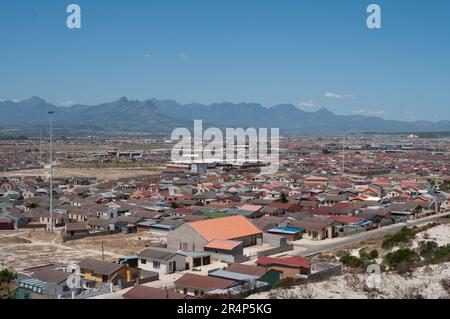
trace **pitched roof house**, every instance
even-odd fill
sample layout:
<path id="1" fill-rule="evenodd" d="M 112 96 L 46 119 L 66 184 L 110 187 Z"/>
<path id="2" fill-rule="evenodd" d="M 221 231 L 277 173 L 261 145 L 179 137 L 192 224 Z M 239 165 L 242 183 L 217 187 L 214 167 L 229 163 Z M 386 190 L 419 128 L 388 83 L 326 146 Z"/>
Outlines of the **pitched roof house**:
<path id="1" fill-rule="evenodd" d="M 168 234 L 168 248 L 174 250 L 203 251 L 204 246 L 213 240 L 233 240 L 243 242 L 244 247 L 255 245 L 258 238 L 262 238 L 262 232 L 245 217 L 240 215 L 234 216 L 196 221 L 183 224 L 179 227 Z"/>

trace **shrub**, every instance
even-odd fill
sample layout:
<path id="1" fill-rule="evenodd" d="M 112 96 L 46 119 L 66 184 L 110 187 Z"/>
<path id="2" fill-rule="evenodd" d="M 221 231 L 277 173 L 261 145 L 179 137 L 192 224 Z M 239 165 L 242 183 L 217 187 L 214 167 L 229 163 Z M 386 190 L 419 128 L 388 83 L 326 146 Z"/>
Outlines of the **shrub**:
<path id="1" fill-rule="evenodd" d="M 385 258 L 386 263 L 391 267 L 401 273 L 410 272 L 414 266 L 415 266 L 419 259 L 418 255 L 413 250 L 407 249 L 400 249 L 400 250 L 387 254 Z"/>
<path id="2" fill-rule="evenodd" d="M 384 249 L 388 249 L 393 247 L 400 243 L 407 243 L 412 239 L 413 239 L 418 231 L 417 227 L 410 228 L 404 227 L 403 227 L 400 232 L 397 233 L 392 235 L 387 235 L 383 241 L 382 244 L 382 248 Z"/>
<path id="3" fill-rule="evenodd" d="M 300 285 L 304 283 L 305 282 L 301 279 L 289 277 L 285 278 L 284 278 L 277 282 L 277 283 L 275 286 L 275 288 L 285 289 L 291 287 Z"/>
<path id="4" fill-rule="evenodd" d="M 358 268 L 362 266 L 363 265 L 363 261 L 359 258 L 354 256 L 348 255 L 350 254 L 344 254 L 340 259 L 340 260 L 345 266 L 353 268 Z"/>
<path id="5" fill-rule="evenodd" d="M 433 241 L 428 241 L 424 242 L 421 242 L 420 247 L 420 253 L 421 257 L 426 258 L 431 258 L 439 247 L 437 243 Z"/>
<path id="6" fill-rule="evenodd" d="M 448 294 L 450 295 L 450 279 L 448 278 L 444 279 L 443 279 L 440 281 L 441 285 Z"/>
<path id="7" fill-rule="evenodd" d="M 372 260 L 378 258 L 379 254 L 377 250 L 372 250 L 369 254 L 369 258 Z"/>
<path id="8" fill-rule="evenodd" d="M 17 275 L 14 273 L 5 268 L 6 269 L 1 270 L 0 273 L 0 283 L 9 283 L 17 278 Z"/>
<path id="9" fill-rule="evenodd" d="M 446 262 L 450 261 L 450 245 L 448 245 L 441 247 L 437 248 L 435 252 L 434 251 L 434 255 L 432 258 L 431 262 L 435 264 L 440 263 Z"/>

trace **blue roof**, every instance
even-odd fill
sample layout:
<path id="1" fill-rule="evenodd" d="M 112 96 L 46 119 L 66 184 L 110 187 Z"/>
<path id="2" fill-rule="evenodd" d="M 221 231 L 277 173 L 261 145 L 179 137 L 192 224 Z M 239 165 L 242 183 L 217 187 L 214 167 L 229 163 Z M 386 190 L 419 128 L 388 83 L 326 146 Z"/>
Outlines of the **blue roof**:
<path id="1" fill-rule="evenodd" d="M 274 232 L 290 234 L 294 234 L 305 231 L 303 230 L 305 229 L 294 227 L 287 227 L 277 226 L 279 227 L 275 227 L 269 230 L 269 232 Z"/>

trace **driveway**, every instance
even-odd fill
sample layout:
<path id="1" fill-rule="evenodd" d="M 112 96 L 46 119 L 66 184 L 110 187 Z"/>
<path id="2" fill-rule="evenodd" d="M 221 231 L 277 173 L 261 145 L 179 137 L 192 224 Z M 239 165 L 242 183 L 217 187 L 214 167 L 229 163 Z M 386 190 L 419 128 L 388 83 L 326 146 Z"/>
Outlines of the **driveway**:
<path id="1" fill-rule="evenodd" d="M 379 238 L 383 237 L 388 234 L 398 232 L 401 228 L 422 225 L 438 220 L 443 217 L 449 216 L 450 212 L 448 212 L 443 214 L 426 217 L 418 220 L 404 222 L 387 226 L 377 229 L 357 234 L 342 238 L 338 238 L 315 242 L 307 240 L 301 240 L 294 242 L 294 253 L 290 252 L 289 255 L 297 255 L 305 257 L 331 250 L 343 248 L 350 245 L 367 240 Z"/>

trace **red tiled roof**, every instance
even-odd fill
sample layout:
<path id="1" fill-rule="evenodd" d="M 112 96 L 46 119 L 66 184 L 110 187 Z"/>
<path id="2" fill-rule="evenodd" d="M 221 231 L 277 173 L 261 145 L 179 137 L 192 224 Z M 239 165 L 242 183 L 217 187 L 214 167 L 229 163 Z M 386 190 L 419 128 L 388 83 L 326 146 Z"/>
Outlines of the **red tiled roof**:
<path id="1" fill-rule="evenodd" d="M 204 244 L 204 248 L 218 249 L 225 250 L 231 250 L 240 245 L 243 242 L 231 240 L 224 240 L 214 239 L 206 244 L 205 246 Z"/>
<path id="2" fill-rule="evenodd" d="M 303 257 L 299 256 L 294 256 L 285 258 L 281 258 L 267 257 L 265 256 L 260 258 L 256 261 L 257 265 L 262 266 L 279 265 L 284 266 L 282 265 L 289 266 L 305 268 L 310 268 L 311 266 L 311 262 L 307 259 Z"/>
<path id="3" fill-rule="evenodd" d="M 209 241 L 215 239 L 228 240 L 236 238 L 244 237 L 261 233 L 262 232 L 245 217 L 240 215 L 233 216 L 213 219 L 209 219 L 200 221 L 190 222 L 189 225 L 193 228 L 204 238 Z"/>
<path id="4" fill-rule="evenodd" d="M 207 291 L 217 289 L 226 289 L 234 285 L 235 282 L 232 280 L 225 279 L 186 273 L 181 277 L 174 282 L 176 286 L 205 290 Z"/>

